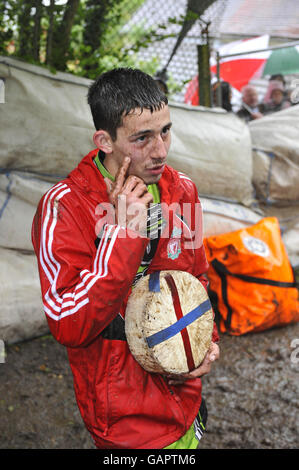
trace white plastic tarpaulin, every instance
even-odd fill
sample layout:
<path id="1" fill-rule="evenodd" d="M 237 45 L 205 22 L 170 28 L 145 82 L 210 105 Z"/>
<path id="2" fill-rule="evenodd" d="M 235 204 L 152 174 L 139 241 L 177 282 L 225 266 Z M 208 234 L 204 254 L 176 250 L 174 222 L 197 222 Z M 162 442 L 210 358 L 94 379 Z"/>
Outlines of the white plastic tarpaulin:
<path id="1" fill-rule="evenodd" d="M 206 237 L 218 235 L 225 233 L 234 231 L 257 223 L 262 217 L 262 212 L 254 211 L 240 204 L 209 198 L 200 197 L 203 213 L 203 236 Z"/>
<path id="2" fill-rule="evenodd" d="M 287 206 L 293 204 L 299 204 L 299 105 L 297 105 L 250 122 L 249 125 L 253 149 L 253 182 L 256 189 L 257 197 L 264 202 L 278 206 Z"/>
<path id="3" fill-rule="evenodd" d="M 0 338 L 6 343 L 12 343 L 34 337 L 48 332 L 48 326 L 43 312 L 36 258 L 34 254 L 26 254 L 19 251 L 0 248 L 0 296 L 1 300 L 0 321 Z"/>
<path id="4" fill-rule="evenodd" d="M 12 171 L 8 171 L 0 175 L 0 247 L 20 250 L 33 251 L 31 239 L 31 227 L 33 218 L 39 201 L 43 195 L 50 187 L 52 183 L 41 180 L 36 175 L 24 172 Z"/>
<path id="5" fill-rule="evenodd" d="M 267 216 L 274 216 L 278 218 L 281 227 L 282 235 L 291 263 L 295 266 L 299 266 L 299 104 L 249 123 L 253 153 L 253 182 L 258 200 L 261 208 Z"/>
<path id="6" fill-rule="evenodd" d="M 93 124 L 89 108 L 86 101 L 87 90 L 91 81 L 64 73 L 53 74 L 46 69 L 6 57 L 0 57 L 0 77 L 5 80 L 5 103 L 1 105 L 0 120 L 0 166 L 9 169 L 17 169 L 21 171 L 29 171 L 59 177 L 67 174 L 93 146 L 92 140 L 93 130 Z"/>
<path id="7" fill-rule="evenodd" d="M 227 199 L 250 206 L 253 200 L 251 139 L 248 126 L 232 113 L 199 107 L 191 107 L 180 105 L 172 105 L 171 110 L 171 118 L 173 122 L 172 135 L 172 143 L 169 154 L 168 163 L 176 169 L 185 173 L 191 177 L 197 186 L 199 193 L 203 195 Z"/>

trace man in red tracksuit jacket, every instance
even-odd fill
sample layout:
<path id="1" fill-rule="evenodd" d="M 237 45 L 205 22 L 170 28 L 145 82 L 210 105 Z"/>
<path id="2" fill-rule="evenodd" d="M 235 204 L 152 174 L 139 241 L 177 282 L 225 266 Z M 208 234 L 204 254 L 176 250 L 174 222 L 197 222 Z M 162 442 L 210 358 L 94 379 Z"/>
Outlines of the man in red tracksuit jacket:
<path id="1" fill-rule="evenodd" d="M 40 201 L 33 223 L 32 240 L 38 262 L 44 309 L 51 332 L 58 341 L 67 347 L 77 401 L 82 417 L 98 448 L 111 449 L 194 448 L 194 421 L 198 424 L 200 411 L 203 419 L 204 402 L 201 396 L 201 376 L 210 371 L 211 364 L 219 355 L 217 331 L 214 327 L 212 344 L 201 366 L 180 379 L 149 373 L 140 366 L 130 353 L 125 335 L 124 322 L 126 302 L 134 284 L 143 275 L 162 270 L 175 270 L 188 271 L 206 284 L 204 274 L 208 267 L 201 239 L 200 226 L 194 210 L 200 206 L 196 187 L 189 177 L 167 166 L 166 160 L 170 144 L 170 116 L 167 99 L 152 77 L 138 70 L 128 69 L 115 69 L 100 76 L 89 89 L 88 98 L 96 129 L 94 136 L 95 147 L 65 179 L 50 189 Z M 192 207 L 184 219 L 183 204 Z M 169 220 L 165 215 L 165 207 L 169 207 Z"/>

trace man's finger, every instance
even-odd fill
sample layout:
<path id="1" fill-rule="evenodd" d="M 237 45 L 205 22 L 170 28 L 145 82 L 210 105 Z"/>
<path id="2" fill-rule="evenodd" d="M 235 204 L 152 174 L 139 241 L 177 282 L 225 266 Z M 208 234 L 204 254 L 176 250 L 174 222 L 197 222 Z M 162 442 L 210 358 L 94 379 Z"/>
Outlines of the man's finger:
<path id="1" fill-rule="evenodd" d="M 219 359 L 220 355 L 220 350 L 218 344 L 212 342 L 208 352 L 210 361 L 212 362 L 218 359 Z"/>
<path id="2" fill-rule="evenodd" d="M 151 194 L 149 193 L 148 193 L 146 185 L 142 182 L 138 182 L 135 187 L 133 191 L 134 196 L 140 197 L 146 194 Z"/>
<path id="3" fill-rule="evenodd" d="M 146 206 L 151 203 L 153 202 L 153 198 L 152 194 L 147 192 L 144 196 L 141 197 L 139 202 L 145 205 Z"/>
<path id="4" fill-rule="evenodd" d="M 186 379 L 189 378 L 194 378 L 202 376 L 210 372 L 213 362 L 217 360 L 220 356 L 220 352 L 218 344 L 212 342 L 210 347 L 203 361 L 200 366 L 196 369 L 188 373 L 183 375 Z"/>
<path id="5" fill-rule="evenodd" d="M 129 157 L 125 157 L 122 164 L 118 170 L 118 171 L 115 178 L 114 192 L 120 192 L 124 184 L 126 177 L 127 172 L 130 164 L 131 163 L 131 159 Z"/>
<path id="6" fill-rule="evenodd" d="M 104 176 L 104 181 L 106 185 L 108 194 L 110 194 L 112 189 L 112 182 L 109 178 L 105 177 Z"/>
<path id="7" fill-rule="evenodd" d="M 122 191 L 124 183 L 125 183 L 126 179 L 126 175 L 131 161 L 129 157 L 125 157 L 123 162 L 118 171 L 116 175 L 114 185 L 113 183 L 112 189 L 109 195 L 110 197 L 110 201 L 115 205 L 118 194 Z"/>
<path id="8" fill-rule="evenodd" d="M 138 184 L 144 184 L 143 180 L 138 177 L 134 175 L 129 175 L 127 179 L 125 181 L 122 188 L 121 192 L 125 194 L 128 194 L 133 191 Z"/>

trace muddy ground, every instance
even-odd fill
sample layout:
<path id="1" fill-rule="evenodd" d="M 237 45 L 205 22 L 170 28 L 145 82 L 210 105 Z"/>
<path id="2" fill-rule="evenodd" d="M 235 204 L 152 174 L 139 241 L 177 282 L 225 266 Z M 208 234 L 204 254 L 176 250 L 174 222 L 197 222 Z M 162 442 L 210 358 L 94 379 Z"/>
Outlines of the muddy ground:
<path id="1" fill-rule="evenodd" d="M 206 435 L 201 442 L 201 447 L 207 449 L 285 449 L 298 448 L 299 440 L 299 402 L 298 398 L 299 376 L 299 323 L 257 334 L 250 334 L 240 337 L 221 335 L 221 358 L 214 367 L 210 375 L 203 378 L 203 388 L 209 411 L 209 416 Z M 93 449 L 94 445 L 81 420 L 74 397 L 71 374 L 68 363 L 65 348 L 57 343 L 51 336 L 45 336 L 33 340 L 6 347 L 5 363 L 0 363 L 0 449 Z"/>

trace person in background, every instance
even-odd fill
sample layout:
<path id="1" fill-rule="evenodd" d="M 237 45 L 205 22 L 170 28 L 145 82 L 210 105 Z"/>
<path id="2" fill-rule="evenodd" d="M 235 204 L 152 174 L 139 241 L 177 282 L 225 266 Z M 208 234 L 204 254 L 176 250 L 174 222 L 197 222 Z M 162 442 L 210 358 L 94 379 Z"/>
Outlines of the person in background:
<path id="1" fill-rule="evenodd" d="M 270 80 L 269 83 L 267 92 L 265 96 L 264 103 L 260 106 L 261 112 L 265 115 L 271 114 L 275 112 L 280 111 L 287 108 L 291 106 L 291 103 L 285 95 L 285 90 L 284 85 L 281 80 Z"/>
<path id="2" fill-rule="evenodd" d="M 242 105 L 236 114 L 242 119 L 246 122 L 257 119 L 258 119 L 264 116 L 260 110 L 259 103 L 258 94 L 255 87 L 251 85 L 246 85 L 242 90 Z"/>
<path id="3" fill-rule="evenodd" d="M 232 111 L 232 106 L 231 101 L 232 95 L 231 88 L 229 83 L 224 81 L 220 81 L 221 91 L 221 107 L 227 111 L 229 112 Z M 217 90 L 219 86 L 219 82 L 218 81 L 213 84 L 212 90 L 213 96 L 213 102 L 214 106 L 217 106 Z"/>
<path id="4" fill-rule="evenodd" d="M 286 87 L 286 83 L 283 75 L 281 74 L 274 74 L 270 76 L 266 93 L 263 99 L 263 103 L 267 104 L 268 103 L 271 101 L 270 94 L 271 94 L 272 86 L 272 82 L 275 81 L 280 81 L 283 86 L 285 97 L 287 97 Z"/>
<path id="5" fill-rule="evenodd" d="M 270 82 L 272 80 L 278 80 L 282 82 L 284 87 L 286 86 L 286 82 L 283 75 L 279 73 L 277 74 L 275 74 L 271 75 L 270 80 L 269 78 Z"/>

